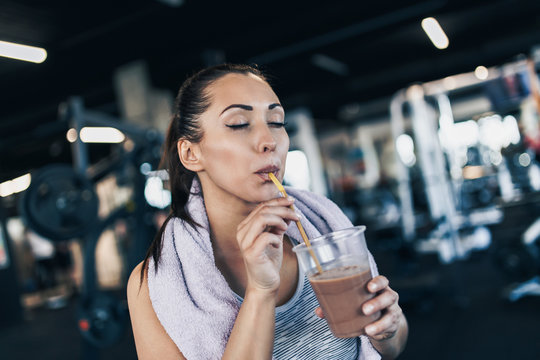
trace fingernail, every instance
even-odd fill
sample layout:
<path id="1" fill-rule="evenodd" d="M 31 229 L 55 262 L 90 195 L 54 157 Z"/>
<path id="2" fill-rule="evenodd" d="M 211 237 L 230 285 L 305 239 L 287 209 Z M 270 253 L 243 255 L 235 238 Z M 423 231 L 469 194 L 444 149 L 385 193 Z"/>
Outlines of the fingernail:
<path id="1" fill-rule="evenodd" d="M 373 283 L 369 284 L 369 290 L 372 291 L 372 292 L 377 290 L 377 284 Z"/>
<path id="2" fill-rule="evenodd" d="M 367 334 L 371 334 L 375 332 L 375 330 L 376 330 L 374 326 L 367 326 L 365 329 L 365 330 Z"/>
<path id="3" fill-rule="evenodd" d="M 372 306 L 374 305 L 369 304 L 364 306 L 364 312 L 367 316 L 368 315 L 372 312 L 374 307 Z"/>

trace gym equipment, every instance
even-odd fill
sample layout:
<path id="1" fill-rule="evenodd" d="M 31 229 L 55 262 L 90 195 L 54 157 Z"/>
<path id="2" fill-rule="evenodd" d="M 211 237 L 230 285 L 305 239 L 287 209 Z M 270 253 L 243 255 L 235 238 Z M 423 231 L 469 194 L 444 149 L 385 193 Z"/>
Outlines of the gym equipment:
<path id="1" fill-rule="evenodd" d="M 444 263 L 463 258 L 476 249 L 485 249 L 491 240 L 485 237 L 486 231 L 476 231 L 476 229 L 501 222 L 503 215 L 497 203 L 500 195 L 504 203 L 520 195 L 509 169 L 517 161 L 509 161 L 503 156 L 519 143 L 520 135 L 517 120 L 511 115 L 519 110 L 519 104 L 528 95 L 526 74 L 530 65 L 529 60 L 520 57 L 513 62 L 489 69 L 488 79 L 478 79 L 474 73 L 466 73 L 423 84 L 416 84 L 398 92 L 393 98 L 390 106 L 392 131 L 396 146 L 398 189 L 402 212 L 402 234 L 407 244 L 413 245 L 421 252 L 436 252 Z M 425 190 L 422 195 L 427 205 L 428 220 L 433 223 L 431 230 L 423 234 L 419 233 L 422 218 L 418 208 L 418 192 L 411 180 L 415 174 L 420 174 Z M 494 111 L 507 115 L 503 118 Z M 519 165 L 520 170 L 524 170 L 524 165 Z"/>
<path id="2" fill-rule="evenodd" d="M 454 126 L 454 119 L 448 95 L 438 87 L 417 84 L 397 93 L 392 100 L 390 109 L 391 113 L 392 131 L 396 147 L 398 186 L 402 217 L 402 236 L 407 246 L 411 246 L 420 252 L 437 252 L 442 263 L 447 263 L 465 257 L 474 249 L 484 249 L 489 246 L 491 237 L 486 225 L 500 222 L 503 214 L 493 203 L 481 208 L 469 209 L 462 206 L 461 200 L 464 188 L 469 185 L 461 172 L 461 168 L 454 153 L 445 153 L 441 144 L 439 129 L 443 131 L 450 129 Z M 423 214 L 418 211 L 419 196 L 424 198 L 427 205 L 427 215 L 422 219 Z M 424 194 L 419 194 L 413 186 L 420 180 L 423 184 Z M 410 114 L 411 133 L 407 130 L 406 113 Z M 418 174 L 422 177 L 412 182 L 412 177 Z M 425 234 L 426 222 L 429 226 Z M 421 227 L 424 233 L 418 233 Z"/>
<path id="3" fill-rule="evenodd" d="M 78 312 L 78 326 L 83 338 L 98 348 L 104 348 L 112 345 L 118 342 L 125 333 L 127 314 L 127 303 L 118 301 L 116 297 L 110 294 L 103 292 L 98 292 L 87 298 L 83 298 L 80 302 Z"/>
<path id="4" fill-rule="evenodd" d="M 0 330 L 4 330 L 13 325 L 21 323 L 24 319 L 22 305 L 20 299 L 20 287 L 18 283 L 18 277 L 16 263 L 11 260 L 12 253 L 11 241 L 6 225 L 6 219 L 4 209 L 0 203 L 0 281 L 1 285 L 0 290 Z"/>
<path id="5" fill-rule="evenodd" d="M 24 218 L 29 226 L 42 236 L 53 241 L 64 241 L 85 236 L 95 225 L 98 219 L 98 197 L 91 182 L 86 178 L 76 173 L 71 166 L 64 164 L 54 164 L 45 167 L 33 173 L 31 184 L 22 196 L 20 209 Z"/>
<path id="6" fill-rule="evenodd" d="M 149 224 L 148 220 L 155 210 L 148 205 L 144 196 L 144 190 L 146 175 L 140 170 L 143 164 L 158 164 L 163 136 L 154 129 L 146 129 L 112 117 L 84 109 L 81 98 L 70 98 L 62 108 L 61 116 L 79 133 L 84 126 L 103 126 L 114 127 L 127 135 L 130 146 L 120 146 L 115 155 L 93 166 L 89 166 L 87 144 L 78 139 L 71 145 L 74 156 L 74 171 L 95 182 L 112 173 L 116 174 L 118 183 L 128 183 L 132 185 L 134 194 L 130 201 L 99 220 L 94 229 L 85 235 L 84 256 L 84 282 L 79 320 L 79 330 L 90 346 L 101 348 L 111 345 L 120 339 L 127 325 L 127 307 L 124 300 L 98 290 L 96 284 L 95 251 L 100 234 L 120 219 L 126 219 L 132 226 L 130 245 L 126 255 L 126 275 L 130 272 L 143 257 L 154 234 L 153 224 Z M 84 356 L 90 352 L 87 345 Z"/>
<path id="7" fill-rule="evenodd" d="M 503 295 L 510 301 L 514 302 L 525 296 L 540 296 L 540 260 L 540 218 L 538 218 L 530 224 L 523 233 L 518 243 L 513 243 L 506 248 L 503 248 L 498 251 L 496 259 L 505 273 L 515 279 L 519 279 L 521 282 L 510 287 L 503 291 Z"/>
<path id="8" fill-rule="evenodd" d="M 65 164 L 53 164 L 33 172 L 31 184 L 22 197 L 20 205 L 22 215 L 29 227 L 46 238 L 57 241 L 63 241 L 79 238 L 83 240 L 83 284 L 78 308 L 77 325 L 84 340 L 81 359 L 96 359 L 99 355 L 99 350 L 112 345 L 121 339 L 125 332 L 128 316 L 124 290 L 120 296 L 98 289 L 97 283 L 95 253 L 98 240 L 103 232 L 120 220 L 124 220 L 131 230 L 129 245 L 124 249 L 125 265 L 124 273 L 128 274 L 143 257 L 155 232 L 151 219 L 157 209 L 150 206 L 145 199 L 144 191 L 148 173 L 159 161 L 163 137 L 157 130 L 143 128 L 101 113 L 85 109 L 81 98 L 73 97 L 60 106 L 60 120 L 66 122 L 79 134 L 83 127 L 91 126 L 112 127 L 124 133 L 129 139 L 116 147 L 110 156 L 90 166 L 87 144 L 82 142 L 79 135 L 72 144 L 73 166 Z M 133 188 L 133 194 L 127 202 L 111 209 L 109 214 L 98 216 L 99 201 L 94 187 L 98 182 L 111 174 L 115 176 L 118 184 L 129 185 Z"/>
<path id="9" fill-rule="evenodd" d="M 466 258 L 475 250 L 485 250 L 491 246 L 491 232 L 487 226 L 502 223 L 503 211 L 513 204 L 523 206 L 523 202 L 539 205 L 534 198 L 540 193 L 531 175 L 537 166 L 531 152 L 527 153 L 520 142 L 522 134 L 514 115 L 520 114 L 523 125 L 525 103 L 538 81 L 538 74 L 534 71 L 528 78 L 523 74 L 530 72 L 531 60 L 519 58 L 513 62 L 500 67 L 489 69 L 489 77 L 483 80 L 476 78 L 473 73 L 462 74 L 423 84 L 416 84 L 400 91 L 393 97 L 390 108 L 393 138 L 396 148 L 398 190 L 401 208 L 401 229 L 405 247 L 419 253 L 436 253 L 443 264 Z M 526 295 L 540 295 L 540 250 L 538 246 L 540 237 L 540 219 L 536 219 L 539 210 L 537 206 L 530 211 L 535 218 L 519 240 L 510 235 L 499 245 L 500 239 L 490 250 L 499 269 L 513 280 L 524 281 L 503 291 L 505 298 L 513 302 Z M 455 281 L 456 290 L 460 290 L 460 281 Z M 524 218 L 520 225 L 531 220 Z M 424 201 L 428 208 L 421 208 Z"/>

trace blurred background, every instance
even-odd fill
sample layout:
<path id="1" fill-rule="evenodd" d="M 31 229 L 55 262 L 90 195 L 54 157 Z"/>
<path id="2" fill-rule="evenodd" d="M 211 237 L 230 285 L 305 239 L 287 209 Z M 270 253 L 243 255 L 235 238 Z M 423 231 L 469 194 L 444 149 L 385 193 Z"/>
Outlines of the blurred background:
<path id="1" fill-rule="evenodd" d="M 177 89 L 185 78 L 202 67 L 226 62 L 257 63 L 267 74 L 286 111 L 291 145 L 284 182 L 333 198 L 355 225 L 366 224 L 368 245 L 399 297 L 410 326 L 409 344 L 400 359 L 527 359 L 539 357 L 540 279 L 540 2 L 532 0 L 451 1 L 316 1 L 224 2 L 199 0 L 33 1 L 0 1 L 0 349 L 5 359 L 136 359 L 136 354 L 126 306 L 125 285 L 132 268 L 140 262 L 170 203 L 167 173 L 158 168 L 163 138 Z"/>

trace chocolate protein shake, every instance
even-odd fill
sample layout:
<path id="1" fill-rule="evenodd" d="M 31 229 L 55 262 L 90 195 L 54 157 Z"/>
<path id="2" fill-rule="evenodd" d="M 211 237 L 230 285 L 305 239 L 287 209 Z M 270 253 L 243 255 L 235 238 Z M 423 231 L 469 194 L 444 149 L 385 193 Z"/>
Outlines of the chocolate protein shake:
<path id="1" fill-rule="evenodd" d="M 364 330 L 365 326 L 377 320 L 380 316 L 380 312 L 375 313 L 368 316 L 363 314 L 361 307 L 364 302 L 372 298 L 374 294 L 368 292 L 366 285 L 372 278 L 370 270 L 363 271 L 357 266 L 344 266 L 338 268 L 330 269 L 310 276 L 309 280 L 311 284 L 327 320 L 332 333 L 337 337 L 345 338 L 354 337 L 364 334 Z"/>

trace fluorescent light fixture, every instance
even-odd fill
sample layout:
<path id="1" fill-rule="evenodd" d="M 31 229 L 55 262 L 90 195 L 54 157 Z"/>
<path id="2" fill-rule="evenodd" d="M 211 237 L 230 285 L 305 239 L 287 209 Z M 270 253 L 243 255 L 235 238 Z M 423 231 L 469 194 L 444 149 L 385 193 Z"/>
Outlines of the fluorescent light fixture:
<path id="1" fill-rule="evenodd" d="M 26 174 L 11 180 L 0 183 L 0 196 L 5 197 L 9 196 L 15 193 L 21 192 L 25 190 L 29 187 L 31 180 L 31 174 Z"/>
<path id="2" fill-rule="evenodd" d="M 488 78 L 489 73 L 488 69 L 484 66 L 479 66 L 475 69 L 474 73 L 477 79 L 478 78 L 480 80 L 484 80 Z"/>
<path id="3" fill-rule="evenodd" d="M 6 57 L 14 59 L 37 63 L 43 63 L 47 57 L 47 53 L 45 49 L 42 48 L 25 45 L 3 41 L 0 41 L 0 56 Z"/>
<path id="4" fill-rule="evenodd" d="M 436 19 L 432 17 L 422 19 L 421 25 L 427 35 L 434 45 L 436 47 L 439 49 L 446 49 L 449 44 L 449 40 L 444 31 Z"/>
<path id="5" fill-rule="evenodd" d="M 125 136 L 122 132 L 115 128 L 111 127 L 85 127 L 81 129 L 80 134 L 81 141 L 85 143 L 120 143 L 125 140 Z M 68 130 L 66 137 L 69 142 L 75 142 L 77 138 L 77 134 L 74 128 Z"/>

